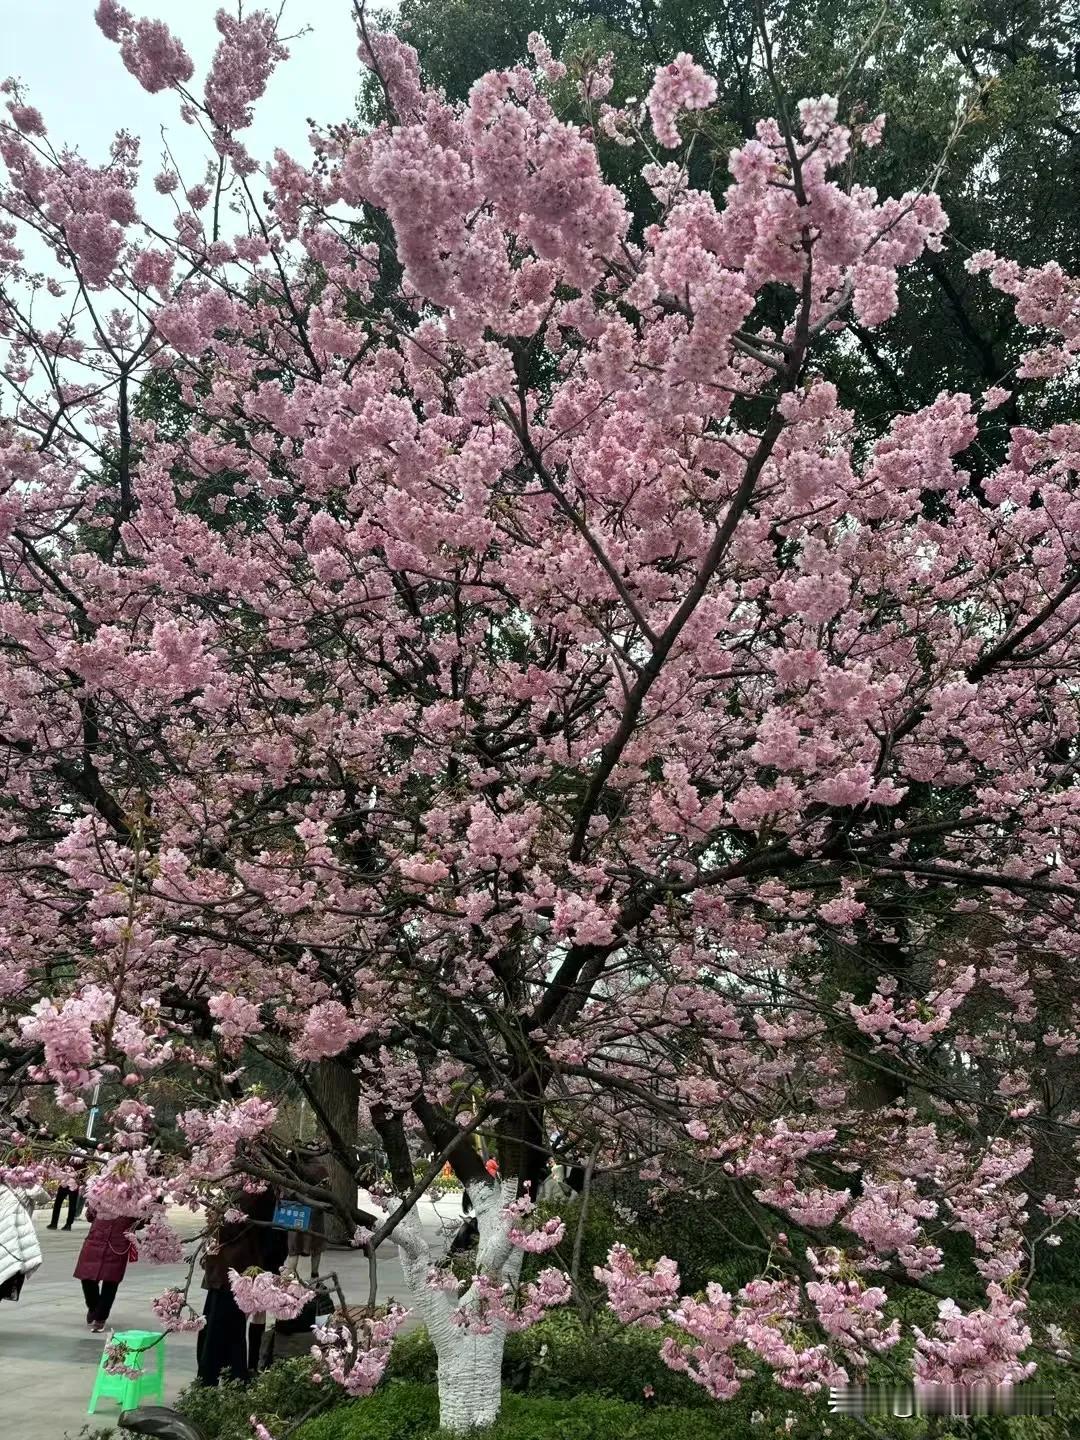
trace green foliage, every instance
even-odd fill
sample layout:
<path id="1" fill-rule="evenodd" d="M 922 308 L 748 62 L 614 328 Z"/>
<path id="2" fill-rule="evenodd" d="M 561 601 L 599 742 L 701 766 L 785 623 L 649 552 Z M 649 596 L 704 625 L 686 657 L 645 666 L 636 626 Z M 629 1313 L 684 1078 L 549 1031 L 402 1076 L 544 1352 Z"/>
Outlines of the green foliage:
<path id="1" fill-rule="evenodd" d="M 304 1424 L 296 1433 L 296 1440 L 426 1440 L 438 1433 L 438 1398 L 433 1386 L 404 1383 L 387 1384 L 372 1396 L 354 1403 L 340 1406 Z"/>
<path id="2" fill-rule="evenodd" d="M 504 1393 L 502 1411 L 495 1425 L 484 1433 L 488 1440 L 749 1440 L 818 1440 L 827 1435 L 833 1440 L 1005 1440 L 1074 1440 L 1079 1433 L 1076 1386 L 1054 1386 L 1059 1412 L 1055 1417 L 1010 1419 L 999 1417 L 944 1421 L 874 1417 L 856 1421 L 828 1415 L 824 1399 L 793 1395 L 768 1398 L 745 1391 L 733 1401 L 708 1403 L 691 1408 L 668 1404 L 636 1404 L 607 1395 L 594 1388 L 572 1395 Z M 384 1385 L 374 1396 L 337 1407 L 301 1425 L 294 1440 L 441 1440 L 435 1385 L 401 1380 Z"/>
<path id="3" fill-rule="evenodd" d="M 389 1380 L 426 1384 L 434 1382 L 436 1374 L 436 1352 L 425 1327 L 420 1326 L 396 1337 L 386 1373 Z"/>
<path id="4" fill-rule="evenodd" d="M 647 1184 L 621 1177 L 610 1194 L 598 1186 L 590 1197 L 581 1243 L 579 1285 L 586 1297 L 599 1296 L 601 1288 L 592 1279 L 595 1266 L 604 1264 L 613 1244 L 624 1244 L 642 1259 L 654 1261 L 665 1255 L 678 1263 L 684 1291 L 695 1293 L 714 1281 L 736 1290 L 760 1271 L 768 1256 L 757 1233 L 743 1214 L 711 1198 L 706 1201 L 690 1194 L 672 1196 L 664 1205 L 655 1204 Z M 581 1200 L 575 1199 L 555 1207 L 566 1223 L 566 1239 L 556 1251 L 527 1259 L 523 1274 L 526 1280 L 552 1261 L 569 1270 L 581 1217 Z M 546 1207 L 538 1207 L 540 1218 L 547 1218 Z"/>
<path id="5" fill-rule="evenodd" d="M 651 1410 L 593 1393 L 569 1397 L 505 1395 L 501 1417 L 486 1434 L 492 1440 L 602 1440 L 730 1440 L 745 1435 L 745 1416 L 725 1415 L 713 1409 L 690 1410 L 661 1407 Z M 297 1440 L 437 1440 L 437 1396 L 433 1386 L 399 1383 L 387 1386 L 372 1397 L 339 1408 L 304 1425 L 297 1433 Z"/>
<path id="6" fill-rule="evenodd" d="M 1068 1300 L 1058 1295 L 1055 1301 L 1056 1305 L 1066 1304 L 1071 1311 L 1073 1321 L 1080 1321 L 1080 1292 L 1077 1287 L 1080 1276 L 1080 1227 L 1066 1224 L 1059 1232 L 1061 1243 L 1056 1247 L 1041 1246 L 1039 1253 L 1039 1261 L 1034 1291 L 1037 1296 L 1044 1287 L 1048 1293 L 1054 1288 L 1063 1287 Z M 1068 1317 L 1059 1311 L 1060 1323 L 1067 1323 Z"/>
<path id="7" fill-rule="evenodd" d="M 334 1404 L 335 1393 L 331 1387 L 316 1384 L 312 1378 L 312 1363 L 306 1357 L 279 1362 L 260 1374 L 255 1381 L 246 1387 L 233 1382 L 222 1382 L 218 1387 L 208 1387 L 196 1382 L 186 1388 L 176 1403 L 176 1408 L 201 1430 L 207 1440 L 251 1440 L 250 1416 L 255 1413 L 275 1436 L 313 1410 Z"/>
<path id="8" fill-rule="evenodd" d="M 572 1310 L 554 1312 L 540 1324 L 511 1338 L 504 1361 L 504 1379 L 515 1389 L 533 1395 L 568 1397 L 587 1393 L 641 1405 L 650 1390 L 657 1403 L 694 1409 L 714 1404 L 699 1386 L 666 1366 L 659 1355 L 660 1333 L 624 1328 L 607 1312 L 601 1312 L 586 1326 Z"/>
<path id="9" fill-rule="evenodd" d="M 654 1260 L 665 1254 L 678 1262 L 684 1291 L 695 1293 L 704 1289 L 709 1282 L 718 1282 L 731 1291 L 739 1288 L 760 1272 L 767 1259 L 759 1233 L 753 1229 L 745 1215 L 714 1199 L 704 1201 L 696 1197 L 675 1198 L 659 1211 L 645 1206 L 640 1212 L 641 1256 Z"/>
<path id="10" fill-rule="evenodd" d="M 765 1372 L 747 1380 L 736 1399 L 718 1405 L 690 1380 L 670 1370 L 659 1357 L 661 1334 L 621 1326 L 601 1304 L 581 1312 L 570 1308 L 553 1312 L 533 1328 L 507 1337 L 502 1379 L 506 1395 L 553 1402 L 585 1397 L 648 1408 L 647 1388 L 653 1404 L 672 1408 L 681 1418 L 712 1415 L 715 1435 L 784 1436 L 784 1440 L 817 1440 L 829 1426 L 834 1440 L 867 1435 L 883 1440 L 1068 1440 L 1080 1435 L 1080 1377 L 1040 1354 L 1038 1381 L 1055 1395 L 1055 1417 L 989 1417 L 951 1423 L 937 1434 L 924 1422 L 877 1417 L 859 1425 L 828 1415 L 826 1399 L 783 1394 Z M 617 1237 L 650 1260 L 666 1253 L 679 1261 L 689 1290 L 700 1290 L 710 1279 L 736 1290 L 756 1269 L 741 1222 L 731 1214 L 684 1197 L 661 1212 L 641 1210 L 636 1225 L 626 1226 L 605 1196 L 594 1196 L 582 1244 L 582 1274 L 605 1258 L 610 1243 Z M 1075 1286 L 1076 1260 L 1070 1239 L 1054 1255 L 1055 1270 L 1036 1280 L 1032 1293 L 1032 1322 L 1038 1339 L 1042 1317 L 1073 1331 L 1080 1328 L 1080 1297 Z M 393 1350 L 388 1374 L 396 1381 L 432 1386 L 436 1378 L 436 1354 L 425 1330 L 419 1329 L 399 1339 Z M 946 1235 L 947 1268 L 935 1278 L 937 1290 L 952 1295 L 965 1309 L 985 1302 L 968 1260 L 953 1252 L 961 1239 Z M 937 1300 L 932 1293 L 896 1286 L 887 1313 L 930 1332 L 937 1315 Z M 910 1341 L 872 1364 L 869 1382 L 892 1386 L 910 1374 Z M 568 1263 L 579 1205 L 562 1208 L 569 1221 L 565 1255 L 556 1256 L 557 1263 Z M 528 1258 L 528 1265 L 552 1263 L 549 1255 Z M 782 1430 L 789 1414 L 795 1417 L 791 1431 Z M 766 1419 L 752 1424 L 755 1411 Z"/>
<path id="11" fill-rule="evenodd" d="M 501 1417 L 489 1432 L 492 1440 L 547 1440 L 558 1435 L 563 1440 L 719 1440 L 746 1434 L 743 1417 L 718 1417 L 714 1412 L 663 1408 L 647 1411 L 623 1402 L 591 1394 L 581 1394 L 567 1399 L 548 1397 L 507 1397 Z"/>
<path id="12" fill-rule="evenodd" d="M 1032 1383 L 1054 1396 L 1054 1415 L 1049 1417 L 1019 1417 L 999 1425 L 999 1433 L 1003 1440 L 1061 1440 L 1075 1440 L 1080 1434 L 1080 1377 L 1072 1366 L 1041 1359 L 1036 1377 Z M 1076 1288 L 1071 1291 L 1072 1308 L 1075 1314 L 1077 1300 Z M 998 1436 L 988 1436 L 985 1440 L 998 1440 Z M 983 1436 L 972 1436 L 972 1440 L 983 1440 Z"/>

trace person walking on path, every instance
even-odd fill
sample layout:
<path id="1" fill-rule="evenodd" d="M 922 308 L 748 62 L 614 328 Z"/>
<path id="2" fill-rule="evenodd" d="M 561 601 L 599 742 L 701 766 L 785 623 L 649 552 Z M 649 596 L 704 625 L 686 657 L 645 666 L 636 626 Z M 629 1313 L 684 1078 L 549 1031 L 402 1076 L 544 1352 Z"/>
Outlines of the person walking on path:
<path id="1" fill-rule="evenodd" d="M 80 1193 L 80 1189 L 61 1185 L 57 1190 L 53 1204 L 51 1219 L 46 1228 L 54 1231 L 58 1229 L 59 1218 L 65 1201 L 67 1201 L 67 1219 L 62 1228 L 67 1231 L 71 1231 L 76 1215 Z"/>
<path id="2" fill-rule="evenodd" d="M 96 1334 L 104 1330 L 118 1290 L 135 1249 L 130 1233 L 139 1222 L 133 1217 L 99 1218 L 89 1206 L 86 1213 L 91 1225 L 80 1251 L 73 1276 L 81 1282 L 87 1309 L 86 1323 Z"/>
<path id="3" fill-rule="evenodd" d="M 46 1229 L 57 1230 L 60 1215 L 65 1199 L 67 1203 L 67 1219 L 62 1229 L 70 1231 L 79 1213 L 83 1182 L 89 1158 L 85 1151 L 79 1146 L 72 1146 L 70 1170 L 73 1183 L 69 1185 L 63 1184 L 57 1190 L 53 1205 L 51 1219 Z"/>
<path id="4" fill-rule="evenodd" d="M 25 1280 L 42 1263 L 42 1255 L 29 1207 L 21 1193 L 6 1184 L 0 1184 L 0 1300 L 17 1301 Z"/>

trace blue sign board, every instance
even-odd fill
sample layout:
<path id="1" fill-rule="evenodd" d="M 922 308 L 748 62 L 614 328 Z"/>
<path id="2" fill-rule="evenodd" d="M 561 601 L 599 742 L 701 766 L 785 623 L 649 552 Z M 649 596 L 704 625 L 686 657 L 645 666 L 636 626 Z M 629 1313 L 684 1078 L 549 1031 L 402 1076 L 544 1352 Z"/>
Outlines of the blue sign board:
<path id="1" fill-rule="evenodd" d="M 281 1201 L 276 1206 L 273 1222 L 274 1226 L 285 1230 L 307 1231 L 311 1228 L 312 1206 L 292 1201 Z"/>

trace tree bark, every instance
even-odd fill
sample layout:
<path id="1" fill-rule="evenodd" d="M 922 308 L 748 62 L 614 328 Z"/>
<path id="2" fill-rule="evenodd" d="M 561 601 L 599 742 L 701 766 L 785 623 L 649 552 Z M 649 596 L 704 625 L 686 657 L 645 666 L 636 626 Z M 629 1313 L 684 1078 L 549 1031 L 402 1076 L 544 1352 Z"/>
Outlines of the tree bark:
<path id="1" fill-rule="evenodd" d="M 335 1244 L 350 1243 L 352 1236 L 352 1227 L 338 1210 L 351 1215 L 357 1206 L 356 1151 L 358 1140 L 359 1084 L 351 1065 L 336 1058 L 320 1060 L 310 1073 L 313 1104 L 329 1147 L 328 1164 L 329 1176 L 327 1184 L 337 1208 L 327 1217 L 326 1239 Z"/>
<path id="2" fill-rule="evenodd" d="M 507 1330 L 505 1323 L 490 1320 L 487 1332 L 482 1334 L 455 1320 L 455 1310 L 467 1316 L 475 1302 L 472 1288 L 458 1299 L 428 1284 L 433 1258 L 414 1211 L 403 1220 L 396 1233 L 403 1269 L 417 1309 L 424 1322 L 436 1353 L 441 1428 L 448 1433 L 463 1435 L 489 1426 L 498 1418 L 501 1402 L 502 1365 Z M 523 1256 L 510 1242 L 504 1207 L 518 1192 L 518 1180 L 516 1176 L 499 1186 L 485 1183 L 468 1187 L 480 1230 L 477 1271 L 516 1285 Z"/>
<path id="3" fill-rule="evenodd" d="M 505 1343 L 505 1328 L 496 1326 L 490 1334 L 474 1335 L 462 1334 L 452 1337 L 452 1344 L 441 1350 L 436 1346 L 438 1357 L 438 1383 L 441 1429 L 453 1434 L 464 1434 L 493 1425 L 498 1416 L 501 1403 L 502 1360 Z"/>

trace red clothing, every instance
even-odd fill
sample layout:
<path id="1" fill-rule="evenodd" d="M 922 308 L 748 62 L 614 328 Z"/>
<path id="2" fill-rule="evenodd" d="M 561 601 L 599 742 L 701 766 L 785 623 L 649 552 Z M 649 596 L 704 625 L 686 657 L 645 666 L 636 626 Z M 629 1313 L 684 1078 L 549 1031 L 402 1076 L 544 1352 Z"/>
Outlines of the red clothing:
<path id="1" fill-rule="evenodd" d="M 91 1228 L 82 1245 L 74 1273 L 76 1279 L 93 1281 L 119 1283 L 123 1280 L 129 1260 L 130 1241 L 127 1237 L 138 1222 L 134 1217 L 105 1218 L 92 1218 Z"/>

